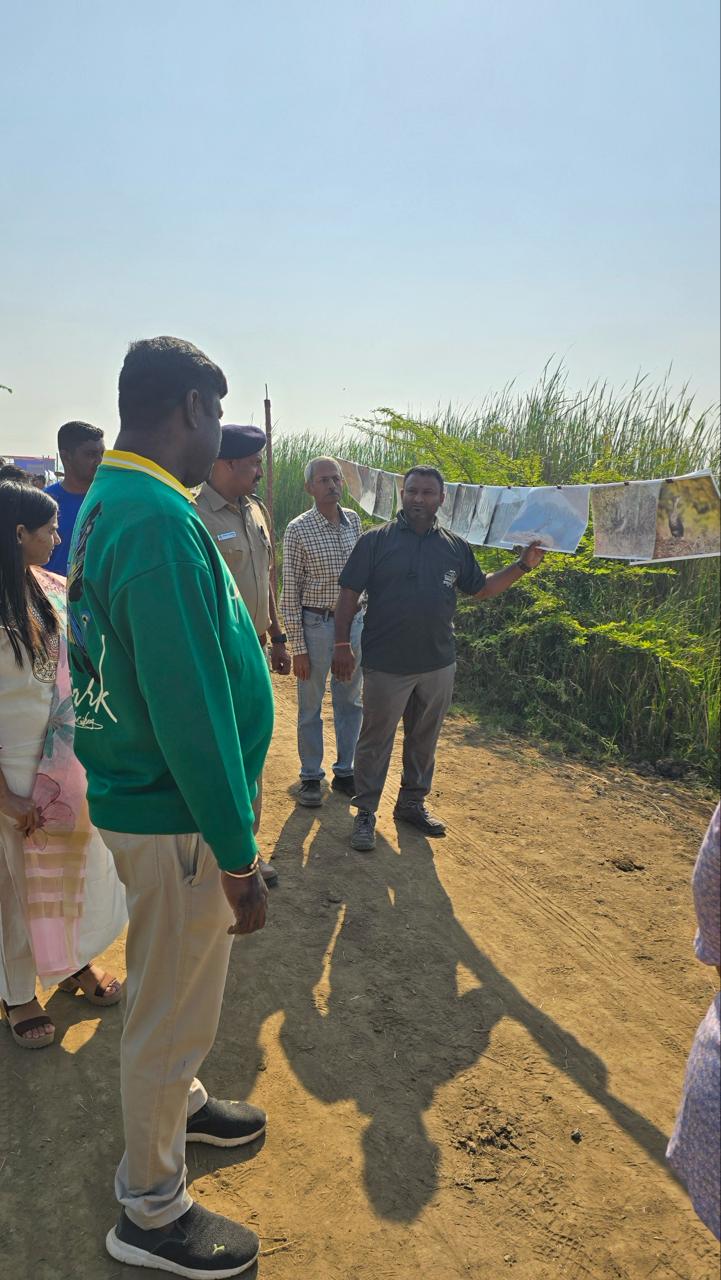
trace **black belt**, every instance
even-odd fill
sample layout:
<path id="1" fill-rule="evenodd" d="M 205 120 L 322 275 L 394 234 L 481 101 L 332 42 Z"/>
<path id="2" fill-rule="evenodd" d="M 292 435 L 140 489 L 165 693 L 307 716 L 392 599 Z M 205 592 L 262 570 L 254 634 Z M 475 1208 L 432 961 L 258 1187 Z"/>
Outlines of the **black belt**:
<path id="1" fill-rule="evenodd" d="M 302 606 L 303 612 L 307 612 L 321 616 L 324 620 L 328 620 L 334 617 L 334 609 L 326 609 L 308 606 Z"/>

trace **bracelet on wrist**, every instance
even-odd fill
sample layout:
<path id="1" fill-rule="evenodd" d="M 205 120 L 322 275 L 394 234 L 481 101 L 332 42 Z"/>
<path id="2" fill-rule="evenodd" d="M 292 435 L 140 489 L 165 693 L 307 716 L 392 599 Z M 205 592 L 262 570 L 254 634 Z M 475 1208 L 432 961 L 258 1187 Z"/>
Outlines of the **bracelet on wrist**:
<path id="1" fill-rule="evenodd" d="M 236 879 L 249 878 L 255 874 L 259 866 L 260 858 L 258 854 L 256 854 L 255 858 L 246 871 L 239 873 L 229 871 L 224 869 L 226 875 Z"/>
<path id="2" fill-rule="evenodd" d="M 281 644 L 285 645 L 287 642 L 287 634 L 283 633 L 279 633 L 274 635 L 271 635 L 270 640 L 273 645 Z"/>
<path id="3" fill-rule="evenodd" d="M 515 566 L 520 569 L 523 574 L 531 572 L 533 567 L 526 564 L 520 558 L 515 562 Z"/>
<path id="4" fill-rule="evenodd" d="M 335 648 L 344 647 L 352 648 L 351 642 L 336 642 L 334 646 Z"/>

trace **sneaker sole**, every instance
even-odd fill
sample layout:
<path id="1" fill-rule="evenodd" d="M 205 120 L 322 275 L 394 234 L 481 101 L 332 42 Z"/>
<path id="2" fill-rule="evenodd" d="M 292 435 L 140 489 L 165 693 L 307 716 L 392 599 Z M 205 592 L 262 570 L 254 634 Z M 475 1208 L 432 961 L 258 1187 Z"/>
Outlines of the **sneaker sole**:
<path id="1" fill-rule="evenodd" d="M 254 1257 L 241 1265 L 223 1269 L 203 1269 L 186 1267 L 181 1264 L 165 1259 L 119 1240 L 114 1227 L 110 1229 L 106 1238 L 106 1250 L 113 1259 L 130 1265 L 163 1271 L 193 1280 L 222 1280 L 242 1274 L 254 1266 L 259 1256 L 259 1248 Z"/>
<path id="2" fill-rule="evenodd" d="M 306 799 L 299 796 L 296 798 L 298 804 L 304 807 L 321 807 L 323 802 L 322 798 L 312 799 Z"/>
<path id="3" fill-rule="evenodd" d="M 374 850 L 376 846 L 375 839 L 372 844 L 364 843 L 355 843 L 351 838 L 350 844 L 351 848 L 360 852 L 369 852 Z"/>
<path id="4" fill-rule="evenodd" d="M 247 1145 L 255 1141 L 265 1133 L 266 1125 L 263 1125 L 258 1131 L 246 1136 L 231 1138 L 223 1138 L 216 1135 L 193 1132 L 186 1134 L 186 1144 L 194 1142 L 223 1148 L 236 1147 Z"/>

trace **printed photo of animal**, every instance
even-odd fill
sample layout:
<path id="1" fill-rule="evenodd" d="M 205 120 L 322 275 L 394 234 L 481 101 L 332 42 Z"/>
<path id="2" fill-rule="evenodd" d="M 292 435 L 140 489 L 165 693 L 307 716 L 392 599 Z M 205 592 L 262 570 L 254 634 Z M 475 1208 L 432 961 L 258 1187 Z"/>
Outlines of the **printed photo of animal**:
<path id="1" fill-rule="evenodd" d="M 596 556 L 629 559 L 651 559 L 656 541 L 656 521 L 661 481 L 623 483 L 593 487 L 591 493 L 591 504 L 594 534 L 594 551 Z"/>
<path id="2" fill-rule="evenodd" d="M 659 560 L 717 555 L 721 553 L 721 503 L 718 492 L 711 475 L 698 475 L 663 482 L 658 500 L 655 542 L 652 559 Z"/>

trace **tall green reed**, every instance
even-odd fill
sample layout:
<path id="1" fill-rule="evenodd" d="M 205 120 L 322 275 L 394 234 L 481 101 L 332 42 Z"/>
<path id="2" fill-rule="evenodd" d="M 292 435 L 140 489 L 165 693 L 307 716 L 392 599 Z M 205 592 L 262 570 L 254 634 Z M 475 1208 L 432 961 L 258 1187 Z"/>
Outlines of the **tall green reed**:
<path id="1" fill-rule="evenodd" d="M 641 569 L 593 558 L 590 533 L 574 558 L 548 555 L 540 572 L 527 577 L 511 592 L 483 608 L 462 601 L 458 610 L 459 698 L 466 706 L 492 715 L 525 732 L 562 743 L 567 749 L 653 761 L 668 756 L 687 762 L 708 778 L 717 776 L 719 736 L 719 576 L 717 559 Z M 548 367 L 537 387 L 522 396 L 509 387 L 474 410 L 447 409 L 415 418 L 385 408 L 334 433 L 283 432 L 274 444 L 274 515 L 278 540 L 288 521 L 310 504 L 301 479 L 308 458 L 322 454 L 339 455 L 397 472 L 421 461 L 436 464 L 450 482 L 544 484 L 648 478 L 719 465 L 719 408 L 696 413 L 688 390 L 673 395 L 667 385 L 652 387 L 642 378 L 620 395 L 599 382 L 582 394 L 569 392 L 564 369 Z M 478 560 L 489 571 L 507 562 L 504 552 L 480 548 Z"/>

